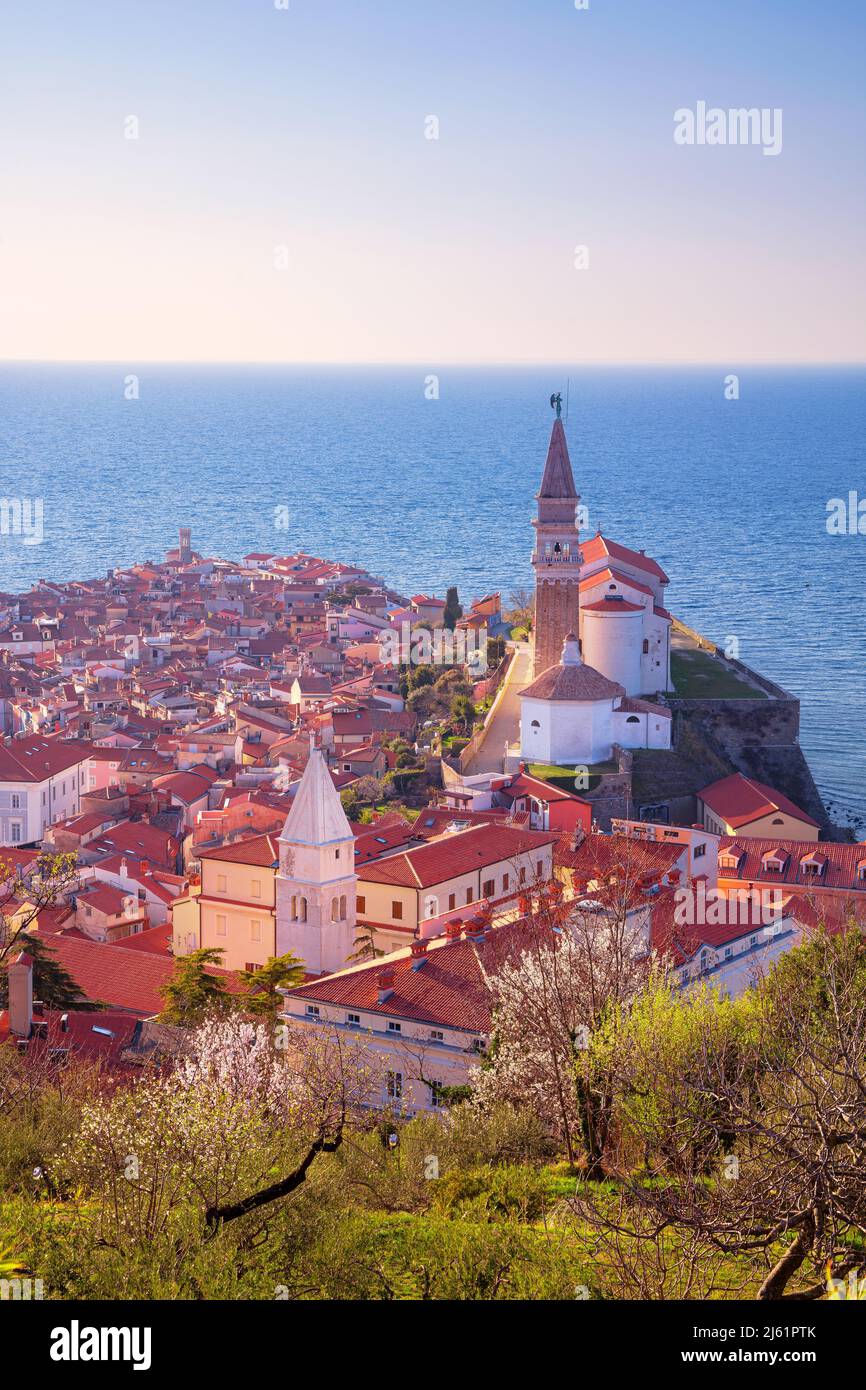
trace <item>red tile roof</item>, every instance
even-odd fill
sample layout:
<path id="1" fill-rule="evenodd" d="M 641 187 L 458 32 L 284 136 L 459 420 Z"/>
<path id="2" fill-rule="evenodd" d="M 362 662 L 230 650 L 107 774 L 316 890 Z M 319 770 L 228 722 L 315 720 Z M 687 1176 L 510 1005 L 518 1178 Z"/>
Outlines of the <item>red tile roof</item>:
<path id="1" fill-rule="evenodd" d="M 663 583 L 668 583 L 668 577 L 658 564 L 643 553 L 631 549 L 608 539 L 599 532 L 594 538 L 580 543 L 585 565 L 592 563 L 603 556 L 608 556 L 613 560 L 628 563 L 651 574 Z"/>
<path id="2" fill-rule="evenodd" d="M 36 735 L 0 745 L 0 781 L 27 782 L 39 782 L 62 773 L 82 762 L 90 755 L 91 745 L 75 741 L 64 741 Z"/>
<path id="3" fill-rule="evenodd" d="M 491 1031 L 491 1000 L 479 962 L 479 951 L 484 956 L 486 943 L 477 946 L 463 938 L 455 941 L 439 940 L 431 943 L 420 967 L 408 951 L 301 986 L 288 993 L 305 1001 L 339 1005 L 391 1018 L 454 1028 L 486 1035 Z M 383 969 L 393 970 L 393 989 L 383 1003 L 378 1002 L 379 977 Z"/>
<path id="4" fill-rule="evenodd" d="M 752 880 L 808 887 L 809 891 L 832 889 L 843 893 L 851 891 L 862 893 L 866 890 L 866 844 L 853 844 L 742 837 L 722 837 L 719 846 L 719 879 L 747 882 Z M 826 858 L 826 866 L 820 875 L 806 875 L 800 869 L 801 862 L 811 857 L 816 850 Z M 781 871 L 767 869 L 763 857 L 780 851 L 784 862 Z M 727 867 L 721 861 L 726 854 L 734 851 L 738 856 L 738 867 Z"/>
<path id="5" fill-rule="evenodd" d="M 365 865 L 359 878 L 364 881 L 416 888 L 425 888 L 451 878 L 482 869 L 491 864 L 510 860 L 517 855 L 555 843 L 560 838 L 558 833 L 518 830 L 506 825 L 483 824 L 458 832 L 414 849 Z"/>
<path id="6" fill-rule="evenodd" d="M 241 863 L 263 867 L 275 867 L 279 861 L 279 848 L 278 837 L 273 834 L 264 834 L 211 849 L 200 851 L 198 855 L 199 859 L 211 859 L 226 862 Z"/>
<path id="7" fill-rule="evenodd" d="M 735 829 L 759 819 L 780 812 L 817 828 L 818 823 L 780 792 L 764 784 L 738 773 L 734 773 L 707 786 L 698 793 L 700 798 L 712 812 Z"/>

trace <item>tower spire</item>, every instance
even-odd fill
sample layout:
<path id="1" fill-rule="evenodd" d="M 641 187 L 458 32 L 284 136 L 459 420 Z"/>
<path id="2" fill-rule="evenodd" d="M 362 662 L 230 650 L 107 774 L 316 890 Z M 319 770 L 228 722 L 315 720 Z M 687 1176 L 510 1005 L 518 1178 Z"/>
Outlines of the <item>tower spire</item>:
<path id="1" fill-rule="evenodd" d="M 537 516 L 533 523 L 536 531 L 536 542 L 532 561 L 536 578 L 533 674 L 537 676 L 559 663 L 565 639 L 572 636 L 576 646 L 580 620 L 579 601 L 580 570 L 582 561 L 579 542 L 579 528 L 576 515 L 579 496 L 576 490 L 561 411 L 561 396 L 553 395 L 550 404 L 558 409 L 551 433 L 540 489 L 536 495 Z"/>

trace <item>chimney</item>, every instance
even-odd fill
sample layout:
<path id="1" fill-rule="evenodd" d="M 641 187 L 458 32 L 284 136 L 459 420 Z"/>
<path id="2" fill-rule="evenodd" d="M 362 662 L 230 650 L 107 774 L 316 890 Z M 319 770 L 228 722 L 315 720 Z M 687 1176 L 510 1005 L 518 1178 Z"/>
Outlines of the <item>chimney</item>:
<path id="1" fill-rule="evenodd" d="M 378 1003 L 383 1003 L 389 998 L 393 991 L 395 976 L 393 968 L 388 967 L 379 971 L 377 978 L 378 992 Z"/>
<path id="2" fill-rule="evenodd" d="M 460 937 L 463 929 L 463 923 L 461 918 L 454 918 L 446 922 L 445 929 L 446 939 L 454 940 Z"/>
<path id="3" fill-rule="evenodd" d="M 427 953 L 428 947 L 428 941 L 420 939 L 414 939 L 411 943 L 411 956 L 414 958 L 424 957 Z"/>
<path id="4" fill-rule="evenodd" d="M 140 864 L 140 872 L 142 876 L 147 876 L 151 873 L 149 861 L 143 859 Z"/>
<path id="5" fill-rule="evenodd" d="M 125 857 L 122 857 L 120 863 L 119 874 L 122 880 L 126 880 L 128 877 L 127 861 Z"/>
<path id="6" fill-rule="evenodd" d="M 23 952 L 7 967 L 9 1028 L 11 1033 L 28 1040 L 32 1031 L 33 1004 L 32 959 Z"/>

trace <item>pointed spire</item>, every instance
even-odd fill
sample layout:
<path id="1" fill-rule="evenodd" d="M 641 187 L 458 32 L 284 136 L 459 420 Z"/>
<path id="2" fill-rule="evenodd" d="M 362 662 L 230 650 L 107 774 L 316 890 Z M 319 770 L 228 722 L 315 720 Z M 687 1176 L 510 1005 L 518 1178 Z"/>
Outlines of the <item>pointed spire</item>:
<path id="1" fill-rule="evenodd" d="M 562 419 L 557 418 L 553 425 L 539 497 L 560 499 L 577 497 Z"/>
<path id="2" fill-rule="evenodd" d="M 280 836 L 281 841 L 310 846 L 319 846 L 352 839 L 352 831 L 323 755 L 319 749 L 312 749 L 299 786 Z"/>

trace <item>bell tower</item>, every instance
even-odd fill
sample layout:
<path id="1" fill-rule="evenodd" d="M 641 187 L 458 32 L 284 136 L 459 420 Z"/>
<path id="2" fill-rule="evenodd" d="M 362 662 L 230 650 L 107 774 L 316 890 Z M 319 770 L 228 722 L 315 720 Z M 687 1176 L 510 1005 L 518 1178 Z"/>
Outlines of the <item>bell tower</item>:
<path id="1" fill-rule="evenodd" d="M 352 952 L 356 925 L 355 839 L 321 751 L 313 747 L 279 840 L 279 866 L 276 882 L 276 955 L 290 952 L 301 959 L 311 974 L 332 973 L 344 967 Z"/>
<path id="2" fill-rule="evenodd" d="M 561 413 L 561 396 L 555 395 L 550 400 L 556 411 L 541 487 L 537 496 L 537 516 L 533 523 L 536 533 L 532 562 L 535 575 L 535 610 L 533 634 L 533 678 L 558 663 L 565 639 L 570 634 L 579 632 L 579 585 L 582 559 L 576 511 L 580 499 L 575 488 Z"/>

